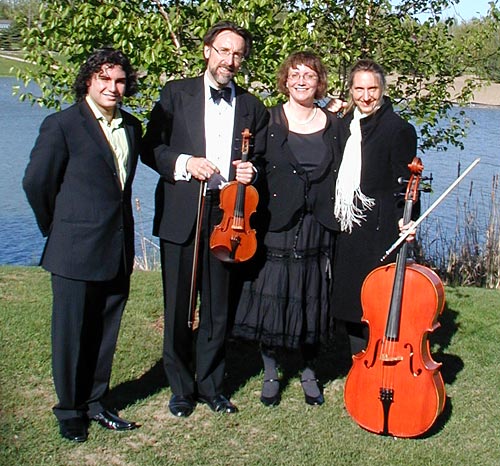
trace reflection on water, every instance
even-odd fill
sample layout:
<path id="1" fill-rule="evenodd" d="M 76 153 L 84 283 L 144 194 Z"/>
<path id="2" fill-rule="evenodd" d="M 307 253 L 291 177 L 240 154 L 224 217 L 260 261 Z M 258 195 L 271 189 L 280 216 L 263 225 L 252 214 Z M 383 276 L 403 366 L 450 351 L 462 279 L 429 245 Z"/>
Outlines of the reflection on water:
<path id="1" fill-rule="evenodd" d="M 21 187 L 22 176 L 42 121 L 51 111 L 20 102 L 12 94 L 13 78 L 0 78 L 0 132 L 1 136 L 0 171 L 0 264 L 37 264 L 44 243 Z M 485 229 L 489 213 L 492 176 L 500 173 L 500 161 L 498 143 L 500 132 L 500 108 L 472 108 L 467 110 L 468 116 L 477 123 L 471 127 L 463 152 L 451 147 L 447 152 L 419 154 L 425 166 L 424 175 L 432 172 L 434 193 L 422 195 L 423 209 L 430 205 L 456 178 L 459 163 L 463 171 L 476 157 L 481 157 L 481 163 L 445 201 L 435 211 L 421 227 L 431 236 L 453 235 L 455 230 L 457 206 L 474 205 L 481 228 Z M 140 198 L 142 213 L 136 219 L 136 231 L 150 237 L 153 212 L 154 190 L 158 176 L 148 168 L 139 163 L 134 185 L 134 197 Z"/>

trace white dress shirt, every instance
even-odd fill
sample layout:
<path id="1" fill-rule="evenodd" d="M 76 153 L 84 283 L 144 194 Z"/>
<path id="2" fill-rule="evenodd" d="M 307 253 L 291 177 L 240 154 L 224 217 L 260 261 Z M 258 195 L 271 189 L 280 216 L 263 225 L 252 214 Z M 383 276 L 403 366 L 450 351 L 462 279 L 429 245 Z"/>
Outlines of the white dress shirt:
<path id="1" fill-rule="evenodd" d="M 221 171 L 219 176 L 214 174 L 208 182 L 209 189 L 220 188 L 222 184 L 228 180 L 230 171 L 232 150 L 235 143 L 233 140 L 233 135 L 235 111 L 235 90 L 234 85 L 231 81 L 228 85 L 231 90 L 231 100 L 229 103 L 222 99 L 217 104 L 213 101 L 210 91 L 210 86 L 216 88 L 215 83 L 214 85 L 205 71 L 204 80 L 205 112 L 204 116 L 205 138 L 206 151 L 205 156 L 211 162 Z M 186 168 L 186 164 L 190 157 L 196 154 L 180 154 L 176 162 L 174 177 L 177 182 L 182 180 L 189 181 L 191 177 Z"/>

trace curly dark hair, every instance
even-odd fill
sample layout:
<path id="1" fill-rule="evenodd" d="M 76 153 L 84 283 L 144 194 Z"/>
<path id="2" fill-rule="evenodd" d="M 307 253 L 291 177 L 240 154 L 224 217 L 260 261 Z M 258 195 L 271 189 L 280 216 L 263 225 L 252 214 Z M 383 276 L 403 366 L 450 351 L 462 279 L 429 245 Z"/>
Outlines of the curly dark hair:
<path id="1" fill-rule="evenodd" d="M 306 51 L 297 51 L 288 56 L 280 67 L 277 76 L 277 84 L 279 92 L 289 97 L 289 91 L 286 85 L 288 77 L 289 70 L 303 64 L 316 72 L 318 76 L 318 85 L 315 96 L 315 99 L 320 99 L 324 97 L 326 93 L 328 84 L 327 77 L 327 71 L 320 58 L 312 52 Z"/>
<path id="2" fill-rule="evenodd" d="M 119 50 L 109 47 L 104 47 L 94 51 L 81 66 L 73 87 L 77 101 L 82 101 L 88 93 L 88 83 L 94 73 L 99 72 L 104 65 L 110 65 L 111 67 L 117 65 L 121 66 L 126 75 L 126 87 L 124 95 L 128 97 L 136 93 L 138 88 L 137 81 L 137 73 L 132 67 L 128 58 Z"/>
<path id="3" fill-rule="evenodd" d="M 247 30 L 239 26 L 232 22 L 228 21 L 220 21 L 213 26 L 210 30 L 208 30 L 203 39 L 204 45 L 210 47 L 213 43 L 218 35 L 222 32 L 227 30 L 232 32 L 242 37 L 245 42 L 245 46 L 244 57 L 248 58 L 250 55 L 252 47 L 252 41 L 253 41 L 251 33 Z"/>

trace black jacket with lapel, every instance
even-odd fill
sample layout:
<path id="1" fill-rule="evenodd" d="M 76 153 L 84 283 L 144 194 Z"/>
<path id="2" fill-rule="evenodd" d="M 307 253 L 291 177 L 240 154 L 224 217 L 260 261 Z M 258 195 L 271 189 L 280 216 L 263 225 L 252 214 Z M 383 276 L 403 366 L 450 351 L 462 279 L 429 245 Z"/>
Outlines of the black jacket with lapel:
<path id="1" fill-rule="evenodd" d="M 205 157 L 204 102 L 204 82 L 202 77 L 168 82 L 162 91 L 159 101 L 153 109 L 145 138 L 145 148 L 143 161 L 157 171 L 161 175 L 156 192 L 156 204 L 154 226 L 154 234 L 165 240 L 180 244 L 185 242 L 193 230 L 196 217 L 199 182 L 193 179 L 188 182 L 174 182 L 175 162 L 180 154 L 187 154 L 199 157 Z M 254 161 L 262 154 L 265 148 L 265 139 L 268 116 L 266 109 L 258 99 L 236 85 L 235 118 L 233 134 L 233 141 L 241 140 L 241 132 L 248 127 L 253 136 L 250 158 Z M 240 148 L 236 142 L 233 147 L 232 160 L 241 159 Z M 234 170 L 231 166 L 230 179 L 234 179 Z"/>
<path id="2" fill-rule="evenodd" d="M 131 186 L 135 173 L 141 142 L 141 124 L 136 118 L 122 110 L 123 122 L 125 126 L 130 148 L 125 186 L 123 192 L 120 186 L 112 152 L 98 122 L 84 100 L 60 112 L 48 116 L 42 124 L 25 173 L 23 184 L 29 203 L 33 209 L 42 234 L 48 237 L 40 264 L 48 271 L 67 278 L 98 281 L 109 280 L 115 277 L 124 257 L 127 273 L 132 271 L 134 255 L 134 225 L 131 201 Z"/>

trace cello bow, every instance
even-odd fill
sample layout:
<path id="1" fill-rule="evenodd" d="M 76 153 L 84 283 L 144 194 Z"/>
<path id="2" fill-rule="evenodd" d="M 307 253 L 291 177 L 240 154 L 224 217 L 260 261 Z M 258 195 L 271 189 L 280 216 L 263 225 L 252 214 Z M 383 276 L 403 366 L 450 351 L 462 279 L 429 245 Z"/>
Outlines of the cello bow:
<path id="1" fill-rule="evenodd" d="M 413 224 L 411 229 L 401 234 L 397 240 L 393 243 L 380 260 L 382 262 L 400 245 L 401 245 L 417 226 L 445 199 L 448 195 L 470 172 L 480 161 L 480 158 L 476 158 L 470 165 L 434 202 Z"/>

